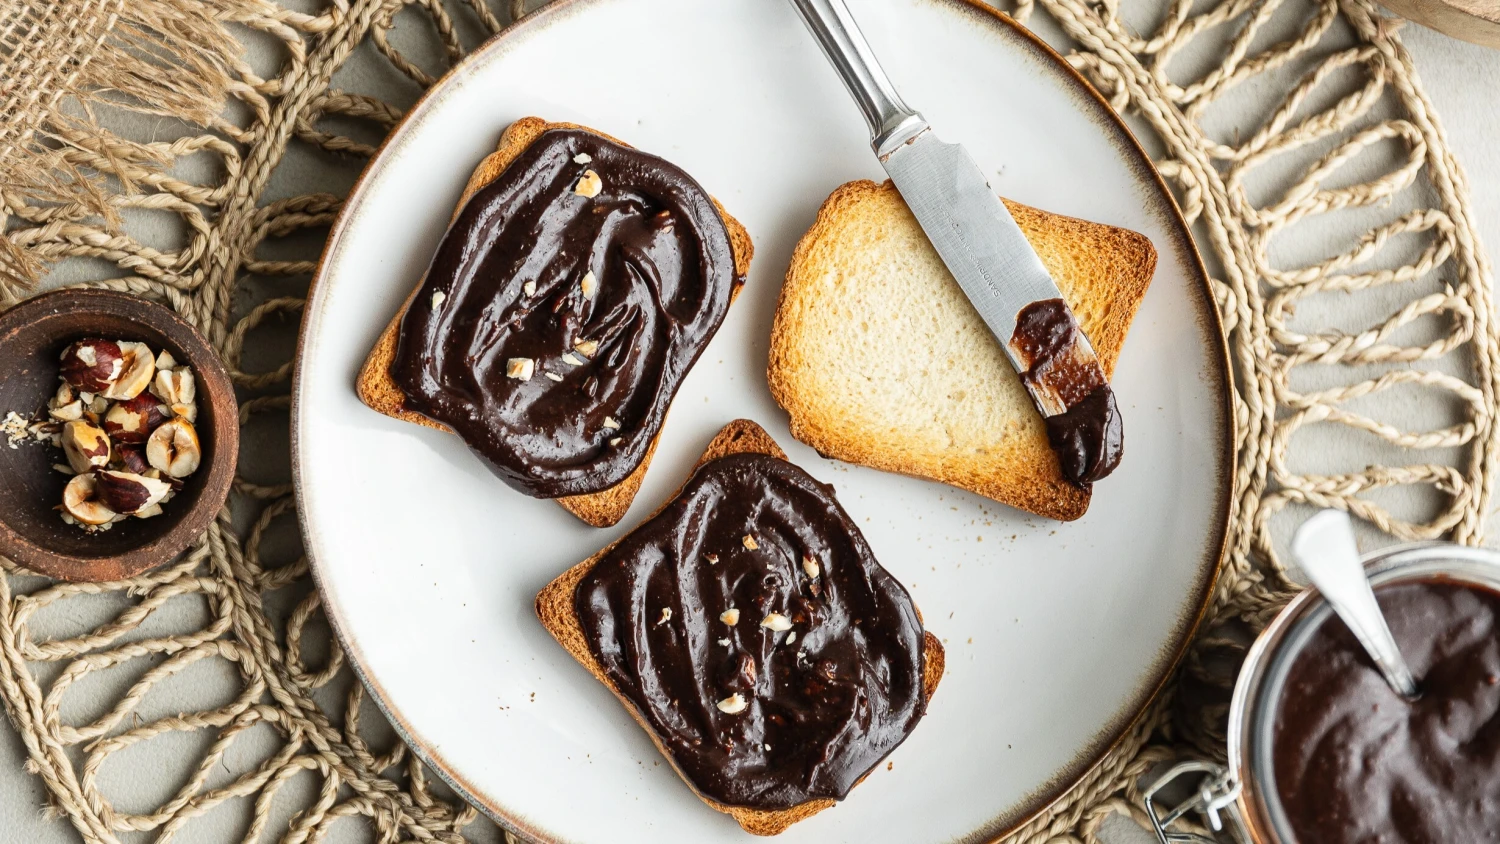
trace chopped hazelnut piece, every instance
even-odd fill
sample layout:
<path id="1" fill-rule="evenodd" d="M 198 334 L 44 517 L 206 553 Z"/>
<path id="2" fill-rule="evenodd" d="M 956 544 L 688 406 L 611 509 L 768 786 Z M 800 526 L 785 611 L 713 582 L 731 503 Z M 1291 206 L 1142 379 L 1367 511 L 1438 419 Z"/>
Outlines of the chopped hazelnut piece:
<path id="1" fill-rule="evenodd" d="M 574 163 L 583 164 L 591 163 L 593 159 L 588 153 L 581 152 L 573 157 Z"/>
<path id="2" fill-rule="evenodd" d="M 561 359 L 566 363 L 572 366 L 579 366 L 585 362 L 573 354 L 574 353 L 569 352 L 562 355 Z"/>
<path id="3" fill-rule="evenodd" d="M 431 306 L 434 311 L 438 310 L 443 302 L 446 298 L 446 293 L 440 290 L 433 293 L 431 299 Z"/>
<path id="4" fill-rule="evenodd" d="M 592 271 L 587 271 L 582 278 L 580 282 L 580 289 L 584 297 L 593 299 L 598 289 L 598 282 L 597 278 Z"/>
<path id="5" fill-rule="evenodd" d="M 785 644 L 791 645 L 796 639 L 797 635 L 796 631 L 792 631 L 785 640 Z"/>
<path id="6" fill-rule="evenodd" d="M 744 697 L 738 693 L 734 693 L 728 697 L 717 702 L 716 706 L 721 711 L 727 714 L 738 714 L 742 712 L 747 708 L 748 704 Z"/>
<path id="7" fill-rule="evenodd" d="M 820 575 L 820 568 L 818 563 L 809 556 L 804 556 L 802 563 L 802 568 L 808 578 L 815 579 Z"/>
<path id="8" fill-rule="evenodd" d="M 535 363 L 533 359 L 527 358 L 512 358 L 507 360 L 506 373 L 507 377 L 523 381 L 528 381 L 534 373 Z"/>
<path id="9" fill-rule="evenodd" d="M 620 446 L 623 440 L 619 437 L 615 437 L 608 440 L 608 444 L 613 447 L 617 447 Z"/>
<path id="10" fill-rule="evenodd" d="M 557 373 L 549 371 L 545 371 L 544 374 L 547 378 L 555 382 L 561 382 L 564 380 L 563 376 Z"/>
<path id="11" fill-rule="evenodd" d="M 783 632 L 792 629 L 792 623 L 789 618 L 781 614 L 773 612 L 767 615 L 760 625 L 774 632 Z"/>
<path id="12" fill-rule="evenodd" d="M 740 611 L 736 608 L 731 607 L 722 613 L 719 618 L 725 625 L 733 626 L 738 623 L 740 616 Z"/>
<path id="13" fill-rule="evenodd" d="M 672 610 L 669 608 L 663 608 L 659 619 L 656 624 L 656 626 L 661 626 L 670 620 L 672 616 Z"/>
<path id="14" fill-rule="evenodd" d="M 606 416 L 602 423 L 602 425 L 605 429 L 614 430 L 620 429 L 621 425 L 616 419 L 611 416 Z"/>
<path id="15" fill-rule="evenodd" d="M 602 180 L 594 170 L 588 168 L 575 186 L 575 194 L 588 198 L 597 197 L 602 190 Z"/>
<path id="16" fill-rule="evenodd" d="M 719 560 L 719 555 L 712 553 L 708 553 L 704 555 L 706 560 L 710 564 L 717 564 Z"/>
<path id="17" fill-rule="evenodd" d="M 751 534 L 745 534 L 742 540 L 743 546 L 748 550 L 757 550 L 759 547 L 758 543 Z"/>
<path id="18" fill-rule="evenodd" d="M 593 340 L 577 340 L 574 345 L 574 349 L 587 358 L 591 358 L 598 352 L 598 342 Z"/>
<path id="19" fill-rule="evenodd" d="M 522 288 L 523 296 L 529 298 L 536 294 L 536 281 L 528 281 L 523 284 Z"/>

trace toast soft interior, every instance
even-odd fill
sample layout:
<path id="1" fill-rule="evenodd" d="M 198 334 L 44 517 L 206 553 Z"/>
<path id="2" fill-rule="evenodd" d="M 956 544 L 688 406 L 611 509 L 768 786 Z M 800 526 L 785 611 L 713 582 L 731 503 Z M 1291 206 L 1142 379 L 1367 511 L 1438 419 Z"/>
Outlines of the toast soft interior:
<path id="1" fill-rule="evenodd" d="M 1086 513 L 1091 493 L 1064 480 L 1043 421 L 1001 347 L 957 285 L 892 184 L 860 181 L 842 185 L 827 199 L 797 247 L 782 290 L 772 332 L 767 379 L 774 398 L 789 414 L 792 434 L 828 457 L 950 484 L 1048 518 L 1072 521 Z M 1091 342 L 1106 374 L 1111 376 L 1127 332 L 1150 283 L 1157 257 L 1148 238 L 1128 230 L 1057 215 L 1007 201 L 1006 205 L 1045 264 Z M 1129 459 L 1129 421 L 1127 412 L 1125 460 Z"/>
<path id="2" fill-rule="evenodd" d="M 388 372 L 396 353 L 401 321 L 425 279 L 418 279 L 411 293 L 376 341 L 356 379 L 356 392 L 363 403 L 384 415 L 432 428 L 452 432 L 447 426 L 405 408 L 403 394 Z M 454 218 L 475 193 L 498 177 L 513 160 L 544 132 L 550 129 L 576 129 L 590 132 L 624 146 L 628 145 L 602 132 L 578 124 L 548 122 L 536 117 L 526 117 L 513 123 L 503 132 L 496 151 L 481 161 L 472 174 L 462 193 L 453 213 Z M 617 523 L 629 508 L 638 491 L 656 448 L 659 432 L 641 463 L 625 480 L 610 488 L 596 493 L 558 498 L 558 503 L 590 525 L 602 528 Z M 733 250 L 737 277 L 745 278 L 754 252 L 748 231 L 715 200 L 716 205 L 725 223 Z M 731 301 L 738 296 L 740 285 L 736 283 Z"/>
<path id="3" fill-rule="evenodd" d="M 542 624 L 573 657 L 598 680 L 613 692 L 671 763 L 672 757 L 628 698 L 623 695 L 604 673 L 594 658 L 573 607 L 573 598 L 578 584 L 589 570 L 613 548 L 613 544 L 588 559 L 574 566 L 546 586 L 536 598 L 536 612 Z M 788 809 L 769 810 L 723 805 L 693 791 L 713 809 L 731 815 L 746 831 L 759 835 L 776 835 L 797 822 L 836 804 L 832 799 L 813 800 Z M 763 429 L 752 421 L 741 419 L 728 424 L 710 443 L 694 468 L 722 456 L 739 453 L 759 453 L 785 459 L 785 453 Z M 939 640 L 929 631 L 924 631 L 923 695 L 929 703 L 944 672 L 945 654 Z"/>

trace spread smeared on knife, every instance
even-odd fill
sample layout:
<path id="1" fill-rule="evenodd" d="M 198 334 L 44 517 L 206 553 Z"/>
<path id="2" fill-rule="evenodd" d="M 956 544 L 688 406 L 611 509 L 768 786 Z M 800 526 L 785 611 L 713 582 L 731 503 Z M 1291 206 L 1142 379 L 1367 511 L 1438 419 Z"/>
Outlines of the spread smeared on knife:
<path id="1" fill-rule="evenodd" d="M 842 799 L 856 782 L 907 737 L 923 713 L 924 634 L 908 592 L 877 562 L 857 528 L 826 488 L 794 465 L 767 455 L 738 453 L 704 464 L 668 506 L 606 553 L 577 585 L 573 604 L 591 651 L 607 677 L 633 704 L 689 781 L 705 796 L 726 805 L 778 810 L 821 798 Z"/>
<path id="2" fill-rule="evenodd" d="M 666 161 L 581 130 L 552 129 L 539 136 L 495 180 L 472 195 L 444 235 L 422 285 L 403 316 L 391 376 L 404 395 L 406 408 L 450 427 L 508 484 L 536 498 L 591 494 L 617 485 L 641 464 L 684 377 L 724 319 L 737 278 L 729 234 L 711 198 L 690 176 Z"/>
<path id="3" fill-rule="evenodd" d="M 1097 360 L 1079 346 L 1083 334 L 1061 298 L 1032 302 L 1019 312 L 1009 346 L 1027 368 L 1020 375 L 1038 401 L 1047 405 L 1043 411 L 1050 444 L 1057 455 L 1065 479 L 1083 488 L 1107 476 L 1117 467 L 1123 451 L 1123 428 L 1115 397 Z"/>

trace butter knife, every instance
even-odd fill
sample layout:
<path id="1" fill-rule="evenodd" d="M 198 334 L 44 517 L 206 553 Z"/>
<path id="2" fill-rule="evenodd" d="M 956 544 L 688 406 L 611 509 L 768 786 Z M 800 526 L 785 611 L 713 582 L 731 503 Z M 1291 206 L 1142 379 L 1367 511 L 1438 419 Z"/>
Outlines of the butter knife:
<path id="1" fill-rule="evenodd" d="M 1053 450 L 1057 453 L 1064 477 L 1084 489 L 1109 474 L 1117 466 L 1123 450 L 1123 427 L 1117 403 L 1095 353 L 1046 268 L 971 156 L 961 145 L 941 142 L 921 115 L 905 105 L 881 67 L 843 0 L 791 0 L 862 112 L 870 128 L 874 152 L 948 269 L 1004 350 L 1045 421 Z"/>

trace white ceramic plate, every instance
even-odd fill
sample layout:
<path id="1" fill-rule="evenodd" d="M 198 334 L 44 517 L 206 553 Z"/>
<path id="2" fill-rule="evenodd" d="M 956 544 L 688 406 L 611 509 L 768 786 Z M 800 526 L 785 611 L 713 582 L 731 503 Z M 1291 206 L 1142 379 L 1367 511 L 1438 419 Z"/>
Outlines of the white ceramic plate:
<path id="1" fill-rule="evenodd" d="M 1201 265 L 1171 201 L 1141 150 L 1107 109 L 1055 55 L 993 14 L 957 0 L 862 0 L 854 5 L 860 24 L 908 101 L 993 171 L 996 190 L 1027 204 L 1145 232 L 1161 254 L 1154 282 L 1127 340 L 1114 381 L 1125 414 L 1128 448 L 1121 469 L 1098 487 L 1088 516 L 1070 525 L 1040 520 L 950 488 L 828 461 L 792 440 L 763 380 L 769 327 L 788 257 L 823 199 L 845 180 L 882 177 L 858 113 L 787 3 L 771 0 L 575 0 L 540 14 L 475 53 L 413 109 L 369 167 L 333 232 L 307 308 L 296 391 L 295 460 L 306 543 L 329 615 L 355 666 L 414 749 L 466 795 L 512 828 L 539 839 L 578 842 L 743 841 L 744 832 L 694 798 L 615 699 L 567 656 L 534 619 L 533 596 L 548 580 L 620 535 L 671 493 L 713 433 L 737 416 L 757 420 L 814 476 L 832 482 L 884 565 L 904 582 L 947 649 L 949 669 L 927 715 L 907 742 L 841 805 L 789 829 L 783 841 L 922 842 L 992 838 L 1038 811 L 1090 768 L 1125 731 L 1175 663 L 1201 611 L 1220 558 L 1232 474 L 1226 360 Z M 353 378 L 372 342 L 423 271 L 470 170 L 514 118 L 529 115 L 590 125 L 679 163 L 747 225 L 757 257 L 742 297 L 677 397 L 645 484 L 631 512 L 617 529 L 589 529 L 553 503 L 521 497 L 489 474 L 457 438 L 378 416 L 355 400 Z"/>

